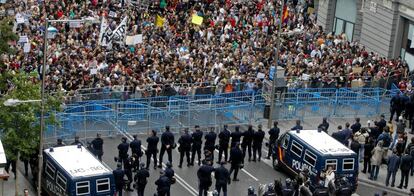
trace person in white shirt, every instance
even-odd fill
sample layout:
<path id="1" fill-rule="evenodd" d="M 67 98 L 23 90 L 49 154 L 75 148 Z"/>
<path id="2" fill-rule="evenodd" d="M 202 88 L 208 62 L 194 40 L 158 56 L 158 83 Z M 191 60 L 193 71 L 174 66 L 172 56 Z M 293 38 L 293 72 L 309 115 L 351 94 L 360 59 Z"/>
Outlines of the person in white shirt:
<path id="1" fill-rule="evenodd" d="M 334 179 L 335 181 L 335 173 L 332 166 L 328 166 L 326 170 L 326 171 L 321 174 L 321 177 L 325 179 L 324 182 L 325 180 L 324 186 L 327 187 L 329 186 L 329 182 L 333 181 Z"/>

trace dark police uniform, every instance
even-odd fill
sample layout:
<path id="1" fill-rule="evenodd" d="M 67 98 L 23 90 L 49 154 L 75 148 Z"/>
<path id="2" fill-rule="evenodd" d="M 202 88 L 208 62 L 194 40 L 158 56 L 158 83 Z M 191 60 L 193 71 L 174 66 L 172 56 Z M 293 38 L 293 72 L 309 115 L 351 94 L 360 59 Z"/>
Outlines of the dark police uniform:
<path id="1" fill-rule="evenodd" d="M 201 163 L 201 152 L 202 140 L 203 132 L 201 130 L 197 129 L 196 130 L 196 131 L 192 133 L 192 150 L 191 165 L 194 165 L 194 161 L 196 153 L 197 153 L 198 157 L 198 165 L 202 164 Z"/>
<path id="2" fill-rule="evenodd" d="M 171 164 L 172 162 L 172 149 L 174 145 L 174 135 L 169 131 L 169 127 L 162 135 L 161 138 L 161 147 L 159 161 L 159 168 L 162 168 L 163 156 L 165 152 L 166 150 L 168 155 L 168 160 Z M 169 146 L 168 148 L 166 147 Z"/>
<path id="3" fill-rule="evenodd" d="M 211 152 L 211 161 L 214 162 L 214 157 L 215 143 L 217 136 L 217 134 L 213 131 L 215 130 L 211 130 L 208 134 L 205 135 L 205 141 L 204 150 L 207 150 Z"/>
<path id="4" fill-rule="evenodd" d="M 134 134 L 134 139 L 135 140 L 131 141 L 130 146 L 132 153 L 132 154 L 136 154 L 139 158 L 142 156 L 141 143 L 141 142 Z"/>
<path id="5" fill-rule="evenodd" d="M 190 153 L 191 149 L 192 137 L 186 132 L 185 134 L 180 137 L 178 141 L 179 145 L 180 145 L 178 149 L 180 153 L 180 159 L 179 166 L 177 167 L 182 167 L 183 160 L 185 155 L 187 159 L 187 166 L 190 166 Z"/>
<path id="6" fill-rule="evenodd" d="M 127 177 L 129 182 L 128 183 L 128 187 L 127 185 L 128 191 L 132 191 L 131 186 L 130 186 L 133 181 L 131 180 L 133 180 L 132 175 L 133 163 L 133 159 L 134 158 L 130 157 L 123 163 L 124 165 L 124 170 L 125 174 Z"/>
<path id="7" fill-rule="evenodd" d="M 159 179 L 155 181 L 155 183 L 157 186 L 157 196 L 170 196 L 170 189 L 171 183 L 168 177 L 164 175 L 162 177 L 161 175 Z"/>
<path id="8" fill-rule="evenodd" d="M 119 160 L 121 162 L 125 162 L 127 160 L 128 156 L 129 145 L 127 141 L 126 142 L 126 138 L 123 138 L 122 141 L 123 142 L 118 145 L 119 156 L 118 154 Z"/>
<path id="9" fill-rule="evenodd" d="M 246 150 L 248 150 L 248 158 L 249 162 L 251 160 L 252 150 L 252 144 L 254 133 L 254 132 L 253 128 L 249 127 L 249 129 L 243 133 L 243 140 L 241 145 L 243 150 L 243 162 L 246 155 Z"/>
<path id="10" fill-rule="evenodd" d="M 144 168 L 141 168 L 136 174 L 134 178 L 134 179 L 136 183 L 137 192 L 138 196 L 144 196 L 144 193 L 145 187 L 147 183 L 147 179 L 150 175 L 148 170 Z"/>
<path id="11" fill-rule="evenodd" d="M 235 172 L 233 178 L 234 181 L 238 180 L 237 179 L 237 175 L 240 168 L 240 164 L 242 163 L 243 159 L 243 154 L 239 147 L 235 147 L 231 149 L 230 154 L 230 163 L 231 161 L 230 176 L 233 171 Z"/>
<path id="12" fill-rule="evenodd" d="M 124 180 L 123 178 L 125 174 L 124 170 L 121 169 L 121 167 L 118 167 L 117 169 L 113 171 L 114 178 L 116 191 L 118 196 L 122 196 L 122 193 L 123 187 L 125 183 L 124 184 Z"/>
<path id="13" fill-rule="evenodd" d="M 149 169 L 150 161 L 152 155 L 154 162 L 154 169 L 156 168 L 157 164 L 157 154 L 158 150 L 157 146 L 159 141 L 159 138 L 155 135 L 148 137 L 146 141 L 147 141 L 148 145 L 147 146 L 147 152 L 146 150 L 147 160 L 146 169 Z"/>
<path id="14" fill-rule="evenodd" d="M 218 192 L 219 196 L 222 189 L 223 191 L 223 195 L 226 196 L 227 196 L 227 184 L 231 183 L 230 182 L 230 174 L 228 170 L 223 166 L 225 165 L 218 166 L 220 167 L 215 168 L 215 175 L 216 183 L 215 187 Z"/>
<path id="15" fill-rule="evenodd" d="M 221 161 L 223 152 L 224 152 L 225 159 L 223 160 L 227 161 L 228 159 L 228 151 L 230 138 L 231 134 L 229 130 L 226 127 L 224 130 L 220 132 L 218 138 L 219 136 L 219 153 L 218 164 Z"/>
<path id="16" fill-rule="evenodd" d="M 95 156 L 97 156 L 100 161 L 102 161 L 103 149 L 103 143 L 104 143 L 102 138 L 98 137 L 96 138 L 91 142 L 91 146 L 93 150 Z"/>
<path id="17" fill-rule="evenodd" d="M 258 131 L 254 133 L 253 140 L 253 161 L 256 161 L 256 152 L 258 155 L 258 161 L 260 161 L 262 153 L 262 143 L 265 136 L 265 132 L 263 130 L 259 129 Z"/>
<path id="18" fill-rule="evenodd" d="M 211 165 L 205 164 L 204 164 L 198 169 L 197 174 L 199 181 L 199 196 L 202 196 L 203 194 L 206 196 L 207 196 L 207 192 L 212 184 L 212 181 L 211 174 L 214 170 L 214 169 Z"/>
<path id="19" fill-rule="evenodd" d="M 242 136 L 244 134 L 239 131 L 239 127 L 235 127 L 235 132 L 232 132 L 231 135 L 231 148 L 233 148 L 234 147 L 236 143 L 240 143 L 240 139 Z"/>
<path id="20" fill-rule="evenodd" d="M 269 135 L 269 148 L 267 158 L 270 159 L 273 148 L 275 145 L 278 138 L 279 138 L 280 130 L 277 126 L 276 126 L 272 128 L 268 131 Z"/>

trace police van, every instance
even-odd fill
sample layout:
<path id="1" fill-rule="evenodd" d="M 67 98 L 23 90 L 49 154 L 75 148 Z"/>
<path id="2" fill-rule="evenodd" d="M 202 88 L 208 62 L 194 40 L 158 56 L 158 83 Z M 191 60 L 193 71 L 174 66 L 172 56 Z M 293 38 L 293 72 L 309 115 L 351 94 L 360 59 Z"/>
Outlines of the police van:
<path id="1" fill-rule="evenodd" d="M 358 175 L 358 158 L 357 154 L 339 142 L 323 131 L 313 130 L 297 130 L 295 131 L 289 131 L 281 135 L 273 149 L 273 158 L 272 156 L 273 167 L 277 170 L 283 170 L 292 175 L 296 175 L 306 168 L 309 170 L 309 176 L 312 186 L 319 184 L 321 174 L 328 166 L 332 166 L 336 176 L 346 177 L 353 187 L 353 190 L 356 190 Z"/>
<path id="2" fill-rule="evenodd" d="M 68 195 L 71 196 L 92 195 L 113 196 L 115 192 L 115 183 L 112 171 L 108 166 L 101 162 L 86 149 L 83 146 L 71 145 L 69 146 L 55 147 L 44 150 L 44 166 L 42 176 L 42 192 L 52 196 L 64 196 Z"/>

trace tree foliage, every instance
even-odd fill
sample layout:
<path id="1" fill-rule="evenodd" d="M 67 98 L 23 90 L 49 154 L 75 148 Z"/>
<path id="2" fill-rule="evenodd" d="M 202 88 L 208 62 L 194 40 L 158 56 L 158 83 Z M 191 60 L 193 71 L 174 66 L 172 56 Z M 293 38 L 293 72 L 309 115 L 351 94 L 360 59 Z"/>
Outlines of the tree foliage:
<path id="1" fill-rule="evenodd" d="M 13 27 L 13 23 L 11 18 L 5 18 L 1 20 L 0 21 L 0 54 L 7 54 L 14 53 L 14 50 L 9 46 L 9 42 L 12 41 L 16 41 L 18 38 L 18 36 L 12 31 Z"/>

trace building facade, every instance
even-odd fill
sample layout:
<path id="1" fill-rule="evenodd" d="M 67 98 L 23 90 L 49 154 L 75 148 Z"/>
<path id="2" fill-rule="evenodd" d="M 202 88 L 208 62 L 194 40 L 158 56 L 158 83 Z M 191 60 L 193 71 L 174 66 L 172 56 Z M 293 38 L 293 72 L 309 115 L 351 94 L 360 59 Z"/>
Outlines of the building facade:
<path id="1" fill-rule="evenodd" d="M 414 0 L 319 0 L 317 12 L 318 12 L 318 19 L 317 23 L 327 32 L 332 32 L 337 35 L 343 33 L 347 35 L 348 40 L 360 42 L 363 45 L 370 51 L 375 52 L 383 56 L 390 58 L 395 58 L 400 57 L 407 61 L 410 67 L 410 70 L 414 70 Z"/>

